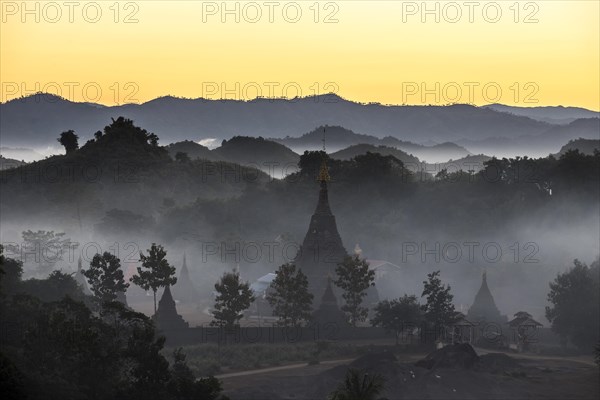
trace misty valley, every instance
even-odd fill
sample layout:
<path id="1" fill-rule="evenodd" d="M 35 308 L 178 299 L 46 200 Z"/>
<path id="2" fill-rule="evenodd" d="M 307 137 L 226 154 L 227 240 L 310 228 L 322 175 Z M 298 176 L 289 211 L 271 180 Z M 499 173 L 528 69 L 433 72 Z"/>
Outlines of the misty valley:
<path id="1" fill-rule="evenodd" d="M 36 398 L 51 390 L 53 398 L 158 398 L 270 398 L 343 396 L 356 379 L 365 392 L 386 393 L 387 398 L 456 398 L 489 396 L 487 385 L 499 386 L 495 396 L 545 395 L 531 386 L 555 378 L 586 381 L 567 395 L 586 399 L 594 390 L 594 348 L 598 348 L 599 173 L 600 165 L 599 139 L 571 139 L 546 158 L 474 156 L 466 149 L 452 144 L 422 146 L 386 139 L 387 146 L 337 126 L 319 126 L 293 146 L 306 146 L 300 154 L 290 150 L 291 137 L 281 141 L 236 135 L 212 150 L 188 139 L 163 146 L 160 138 L 129 119 L 117 117 L 80 146 L 78 134 L 70 129 L 57 136 L 66 153 L 37 161 L 6 164 L 2 171 L 2 234 L 3 356 L 5 387 L 22 397 Z M 427 157 L 427 150 L 442 162 L 428 164 L 415 155 Z M 347 144 L 346 148 L 329 152 L 328 141 Z M 463 154 L 467 161 L 452 161 Z"/>
<path id="2" fill-rule="evenodd" d="M 0 400 L 597 400 L 600 393 L 600 1 L 563 0 L 463 1 L 164 1 L 100 1 L 0 0 Z"/>

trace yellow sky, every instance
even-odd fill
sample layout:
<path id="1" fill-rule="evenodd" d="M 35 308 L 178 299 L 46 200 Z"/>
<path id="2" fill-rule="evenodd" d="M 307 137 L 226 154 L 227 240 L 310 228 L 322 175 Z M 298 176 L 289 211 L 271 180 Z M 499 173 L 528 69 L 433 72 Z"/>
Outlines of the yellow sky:
<path id="1" fill-rule="evenodd" d="M 0 80 L 2 84 L 1 102 L 42 89 L 76 101 L 94 101 L 106 104 L 146 101 L 167 94 L 185 97 L 236 98 L 248 100 L 259 94 L 289 97 L 334 91 L 346 98 L 366 102 L 422 104 L 446 104 L 452 102 L 483 104 L 494 102 L 527 106 L 564 104 L 600 110 L 600 1 L 487 1 L 427 2 L 428 15 L 423 13 L 423 2 L 389 1 L 286 1 L 226 2 L 231 14 L 224 14 L 224 2 L 178 1 L 104 1 L 46 2 L 28 1 L 26 11 L 21 2 L 0 0 L 2 15 L 0 38 Z"/>

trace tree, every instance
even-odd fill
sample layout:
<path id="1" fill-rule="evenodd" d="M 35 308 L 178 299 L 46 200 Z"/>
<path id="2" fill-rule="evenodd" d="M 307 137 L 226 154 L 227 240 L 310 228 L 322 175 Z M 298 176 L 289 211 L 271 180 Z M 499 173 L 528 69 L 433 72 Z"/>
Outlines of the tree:
<path id="1" fill-rule="evenodd" d="M 222 388 L 221 382 L 217 379 L 211 376 L 198 379 L 195 378 L 191 370 L 185 361 L 186 356 L 180 347 L 173 352 L 174 361 L 171 368 L 171 379 L 168 384 L 169 392 L 173 394 L 176 400 L 188 400 L 195 399 L 212 400 L 221 399 L 225 400 L 226 398 L 221 396 Z"/>
<path id="2" fill-rule="evenodd" d="M 175 160 L 182 163 L 187 163 L 191 161 L 191 160 L 187 153 L 183 152 L 177 152 L 175 156 Z"/>
<path id="3" fill-rule="evenodd" d="M 421 297 L 426 296 L 427 303 L 422 306 L 425 318 L 429 323 L 436 327 L 443 327 L 453 322 L 455 318 L 455 308 L 452 302 L 453 296 L 450 292 L 451 288 L 449 285 L 443 286 L 439 277 L 440 271 L 438 270 L 427 275 L 429 281 L 423 281 L 424 287 Z"/>
<path id="4" fill-rule="evenodd" d="M 342 296 L 346 303 L 340 308 L 348 315 L 351 325 L 355 327 L 357 323 L 365 320 L 368 314 L 368 308 L 361 306 L 363 299 L 367 294 L 367 290 L 370 286 L 374 286 L 375 272 L 369 269 L 369 265 L 364 259 L 362 260 L 357 256 L 353 257 L 347 256 L 344 261 L 336 266 L 337 279 L 333 282 L 344 291 Z"/>
<path id="5" fill-rule="evenodd" d="M 241 282 L 238 273 L 224 273 L 219 282 L 215 283 L 215 289 L 218 293 L 216 297 L 213 315 L 214 318 L 210 325 L 225 327 L 229 329 L 235 327 L 237 323 L 243 316 L 242 312 L 247 309 L 255 299 L 248 282 Z"/>
<path id="6" fill-rule="evenodd" d="M 311 317 L 313 296 L 308 290 L 308 281 L 306 276 L 301 269 L 296 270 L 296 266 L 291 263 L 287 263 L 280 266 L 276 273 L 276 277 L 271 284 L 268 292 L 266 298 L 273 309 L 273 315 L 278 316 L 283 326 L 300 326 L 303 321 L 308 321 Z"/>
<path id="7" fill-rule="evenodd" d="M 405 294 L 404 296 L 390 301 L 386 300 L 379 302 L 375 308 L 375 315 L 371 322 L 372 326 L 381 326 L 387 331 L 393 331 L 396 335 L 396 344 L 398 344 L 399 335 L 407 328 L 414 328 L 420 323 L 422 318 L 421 307 L 418 302 L 416 296 L 413 295 L 409 296 Z"/>
<path id="8" fill-rule="evenodd" d="M 343 383 L 338 386 L 335 391 L 331 393 L 328 397 L 329 400 L 375 400 L 380 398 L 380 394 L 384 391 L 385 380 L 381 374 L 368 374 L 365 370 L 349 369 L 346 373 Z"/>
<path id="9" fill-rule="evenodd" d="M 23 270 L 21 261 L 10 258 L 4 257 L 4 247 L 0 244 L 0 295 L 9 295 L 15 293 L 20 282 Z"/>
<path id="10" fill-rule="evenodd" d="M 548 300 L 552 305 L 546 307 L 546 317 L 551 323 L 552 330 L 560 335 L 564 340 L 569 339 L 580 349 L 586 351 L 592 351 L 594 344 L 598 341 L 600 305 L 599 263 L 597 259 L 590 267 L 576 259 L 573 268 L 564 273 L 558 274 L 554 281 L 550 283 L 550 291 L 548 295 Z"/>
<path id="11" fill-rule="evenodd" d="M 51 272 L 47 279 L 37 279 L 33 278 L 20 282 L 20 292 L 36 297 L 45 302 L 59 301 L 66 297 L 79 301 L 82 301 L 86 298 L 80 286 L 72 275 L 57 270 Z"/>
<path id="12" fill-rule="evenodd" d="M 28 264 L 37 264 L 36 268 L 39 273 L 44 274 L 48 273 L 52 270 L 58 262 L 64 260 L 64 252 L 73 251 L 78 247 L 78 243 L 72 242 L 70 238 L 66 238 L 64 233 L 41 230 L 35 231 L 28 230 L 22 232 L 23 243 L 20 252 L 25 263 Z M 15 246 L 11 246 L 11 249 L 16 252 L 20 250 Z"/>
<path id="13" fill-rule="evenodd" d="M 78 137 L 73 130 L 67 130 L 69 131 L 62 132 L 60 136 L 57 140 L 65 147 L 66 154 L 69 154 L 78 149 L 79 146 L 78 141 Z"/>
<path id="14" fill-rule="evenodd" d="M 102 303 L 111 302 L 117 300 L 120 294 L 124 294 L 129 286 L 125 281 L 119 258 L 106 251 L 104 254 L 96 254 L 93 258 L 90 264 L 90 268 L 81 272 L 87 279 L 93 293 Z"/>
<path id="15" fill-rule="evenodd" d="M 160 287 L 164 287 L 168 285 L 174 285 L 178 279 L 174 276 L 176 272 L 176 268 L 170 265 L 166 258 L 166 251 L 163 246 L 152 243 L 151 248 L 147 250 L 149 255 L 145 255 L 140 251 L 140 261 L 143 265 L 137 268 L 138 274 L 133 276 L 130 281 L 146 290 L 152 290 L 154 298 L 154 313 L 156 314 L 157 308 L 156 297 L 157 291 Z"/>
<path id="16" fill-rule="evenodd" d="M 26 294 L 20 294 L 7 299 L 7 304 L 2 303 L 0 325 L 20 328 L 7 330 L 3 336 L 3 348 L 9 349 L 8 358 L 0 353 L 0 391 L 6 399 L 37 399 L 48 398 L 73 399 L 177 400 L 204 399 L 208 400 L 221 399 L 222 384 L 212 376 L 196 380 L 185 363 L 185 356 L 180 351 L 175 357 L 175 362 L 171 368 L 163 354 L 165 338 L 157 336 L 152 320 L 143 314 L 134 311 L 117 302 L 108 303 L 114 312 L 116 324 L 110 324 L 103 318 L 90 310 L 85 304 L 66 297 L 60 299 L 40 300 Z M 61 272 L 55 271 L 51 277 L 38 281 L 47 286 L 52 277 Z M 62 274 L 63 279 L 73 279 L 68 275 Z"/>

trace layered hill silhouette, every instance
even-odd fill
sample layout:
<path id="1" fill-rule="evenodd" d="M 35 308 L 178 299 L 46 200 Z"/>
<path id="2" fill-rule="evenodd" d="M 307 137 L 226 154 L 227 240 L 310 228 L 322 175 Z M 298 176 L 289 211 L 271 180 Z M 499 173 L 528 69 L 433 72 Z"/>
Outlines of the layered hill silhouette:
<path id="1" fill-rule="evenodd" d="M 417 165 L 421 162 L 419 159 L 401 150 L 392 147 L 382 146 L 377 146 L 369 144 L 356 144 L 358 145 L 353 145 L 346 148 L 330 154 L 331 158 L 343 160 L 348 160 L 360 155 L 366 154 L 367 152 L 376 153 L 383 155 L 389 155 L 393 156 L 401 161 L 406 165 Z"/>
<path id="2" fill-rule="evenodd" d="M 338 126 L 321 126 L 299 137 L 288 137 L 281 139 L 272 139 L 298 152 L 305 150 L 316 150 L 322 148 L 323 144 L 323 139 L 325 139 L 328 151 L 336 152 L 351 146 L 360 145 L 383 146 L 396 149 L 423 160 L 438 161 L 447 161 L 451 159 L 464 157 L 470 154 L 468 150 L 461 146 L 449 142 L 427 146 L 397 139 L 391 136 L 387 136 L 381 139 L 371 135 L 356 133 L 344 127 Z M 406 156 L 402 155 L 398 159 L 406 158 Z"/>
<path id="3" fill-rule="evenodd" d="M 176 161 L 171 158 L 167 149 L 159 145 L 157 136 L 133 124 L 131 120 L 119 117 L 80 148 L 64 155 L 51 157 L 2 172 L 2 191 L 11 194 L 0 198 L 1 213 L 16 217 L 25 209 L 29 214 L 36 213 L 67 215 L 74 219 L 84 214 L 95 220 L 120 214 L 113 210 L 136 210 L 137 214 L 149 216 L 155 211 L 193 202 L 200 197 L 207 199 L 228 198 L 239 194 L 249 185 L 259 185 L 270 180 L 268 176 L 255 168 L 250 168 L 231 163 L 201 160 Z"/>
<path id="4" fill-rule="evenodd" d="M 486 108 L 519 116 L 524 116 L 536 120 L 553 124 L 568 124 L 578 119 L 593 118 L 600 118 L 600 112 L 593 111 L 578 107 L 549 106 L 533 107 L 517 107 L 498 104 L 491 104 L 483 107 Z"/>
<path id="5" fill-rule="evenodd" d="M 595 151 L 600 151 L 600 140 L 588 139 L 583 139 L 579 138 L 581 139 L 572 140 L 562 147 L 556 156 L 560 156 L 571 150 L 577 150 L 583 154 L 589 155 L 593 155 Z"/>
<path id="6" fill-rule="evenodd" d="M 191 141 L 176 142 L 165 147 L 172 158 L 176 159 L 178 153 L 185 153 L 191 160 L 207 160 L 215 162 L 228 162 L 256 168 L 276 178 L 282 178 L 290 173 L 295 172 L 300 156 L 285 146 L 274 141 L 266 140 L 261 137 L 257 138 L 242 136 L 235 136 L 228 140 L 223 140 L 220 147 L 211 150 L 207 147 Z"/>
<path id="7" fill-rule="evenodd" d="M 184 140 L 186 141 L 177 142 L 169 144 L 166 148 L 172 158 L 175 159 L 177 153 L 185 153 L 191 159 L 196 160 L 194 159 L 214 160 L 216 159 L 214 155 L 209 148 L 193 141 L 189 140 Z"/>
<path id="8" fill-rule="evenodd" d="M 581 138 L 588 139 L 600 139 L 600 118 L 586 118 L 584 119 L 578 119 L 566 125 L 553 125 L 546 131 L 540 134 L 508 138 L 509 137 L 497 137 L 478 140 L 460 140 L 456 142 L 470 149 L 469 150 L 475 153 L 490 153 L 490 149 L 494 149 L 494 155 L 499 156 L 503 156 L 513 154 L 524 154 L 537 157 L 555 153 L 566 143 L 572 140 Z"/>
<path id="9" fill-rule="evenodd" d="M 365 132 L 376 137 L 390 136 L 398 139 L 422 143 L 427 141 L 444 142 L 465 139 L 471 140 L 498 137 L 513 137 L 541 134 L 549 129 L 552 125 L 525 117 L 469 105 L 429 106 L 395 106 L 352 102 L 332 94 L 291 99 L 267 99 L 261 98 L 250 101 L 191 99 L 163 97 L 141 104 L 129 104 L 111 107 L 88 103 L 75 103 L 50 94 L 37 94 L 0 104 L 0 126 L 4 146 L 39 146 L 56 145 L 55 139 L 60 132 L 72 128 L 84 140 L 91 138 L 96 129 L 112 117 L 124 116 L 154 132 L 166 143 L 207 138 L 223 139 L 242 135 L 258 137 L 296 137 L 320 125 L 338 125 L 357 132 Z"/>
<path id="10" fill-rule="evenodd" d="M 25 162 L 14 159 L 6 158 L 0 155 L 0 170 L 15 168 L 17 167 L 25 164 Z"/>

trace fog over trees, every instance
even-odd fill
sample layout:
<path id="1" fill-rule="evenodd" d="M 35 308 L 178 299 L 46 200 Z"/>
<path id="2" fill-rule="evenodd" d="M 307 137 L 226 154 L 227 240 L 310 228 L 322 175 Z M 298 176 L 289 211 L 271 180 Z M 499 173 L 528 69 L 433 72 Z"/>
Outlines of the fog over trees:
<path id="1" fill-rule="evenodd" d="M 222 396 L 224 363 L 239 359 L 233 369 L 260 365 L 240 343 L 245 339 L 215 336 L 219 347 L 189 347 L 180 349 L 169 330 L 170 321 L 177 321 L 181 343 L 212 337 L 207 332 L 262 332 L 265 328 L 316 335 L 374 332 L 399 347 L 407 337 L 420 341 L 427 330 L 442 335 L 435 342 L 467 340 L 478 346 L 487 345 L 477 324 L 465 318 L 484 279 L 502 317 L 517 328 L 498 334 L 492 347 L 514 344 L 516 350 L 530 349 L 532 337 L 524 328 L 544 329 L 559 338 L 558 351 L 591 356 L 598 345 L 598 280 L 600 180 L 600 152 L 587 141 L 571 142 L 557 154 L 539 158 L 480 158 L 480 168 L 455 170 L 449 161 L 436 170 L 408 168 L 414 157 L 402 151 L 371 145 L 351 148 L 338 157 L 319 149 L 296 154 L 279 143 L 239 136 L 224 143 L 218 159 L 192 143 L 163 147 L 158 136 L 119 116 L 79 148 L 75 131 L 60 136 L 67 153 L 2 171 L 2 224 L 1 323 L 8 327 L 2 347 L 3 388 L 22 397 L 42 398 L 47 391 L 61 399 L 84 398 L 218 399 Z M 323 228 L 309 223 L 311 216 L 328 221 L 339 230 L 346 256 L 319 283 L 326 293 L 312 293 L 309 281 L 315 277 L 296 265 L 308 227 Z M 362 370 L 359 358 L 355 365 L 324 380 L 339 382 L 326 388 L 332 398 L 377 398 L 390 383 L 383 376 Z M 326 340 L 318 339 L 311 348 L 298 344 L 296 356 L 318 366 L 326 355 L 341 358 L 356 350 L 354 345 L 341 349 Z M 257 148 L 273 150 L 280 177 L 264 166 L 270 152 L 254 152 Z M 463 350 L 443 348 L 425 361 L 427 365 L 445 361 L 446 352 Z M 340 320 L 331 326 L 315 324 L 314 318 L 333 315 Z M 195 292 L 188 297 L 173 290 L 181 281 Z M 326 242 L 313 257 L 331 257 Z M 469 361 L 485 370 L 487 361 L 475 358 Z M 335 239 L 328 225 L 323 236 Z M 282 174 L 284 161 L 294 166 Z M 220 345 L 227 343 L 224 358 Z"/>

